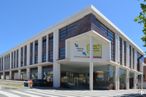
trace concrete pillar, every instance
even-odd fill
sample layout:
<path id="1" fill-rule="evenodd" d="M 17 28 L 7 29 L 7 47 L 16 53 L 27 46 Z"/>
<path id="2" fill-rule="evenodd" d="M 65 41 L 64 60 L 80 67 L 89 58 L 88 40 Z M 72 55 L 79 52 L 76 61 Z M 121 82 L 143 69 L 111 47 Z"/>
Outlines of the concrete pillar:
<path id="1" fill-rule="evenodd" d="M 60 87 L 60 74 L 61 70 L 60 72 L 61 67 L 60 69 L 60 64 L 56 62 L 57 63 L 53 63 L 53 87 L 58 88 Z"/>
<path id="2" fill-rule="evenodd" d="M 3 79 L 5 79 L 5 57 L 3 57 Z"/>
<path id="3" fill-rule="evenodd" d="M 129 67 L 130 66 L 129 63 L 129 45 L 126 41 L 126 66 Z"/>
<path id="4" fill-rule="evenodd" d="M 141 76 L 141 89 L 143 89 L 143 73 Z"/>
<path id="5" fill-rule="evenodd" d="M 42 79 L 42 66 L 38 66 L 38 79 Z"/>
<path id="6" fill-rule="evenodd" d="M 9 74 L 9 79 L 12 80 L 12 71 L 10 69 Z"/>
<path id="7" fill-rule="evenodd" d="M 133 70 L 133 47 L 131 45 L 131 67 Z"/>
<path id="8" fill-rule="evenodd" d="M 120 86 L 119 79 L 119 67 L 117 65 L 115 68 L 115 89 L 118 90 L 119 90 L 119 84 Z"/>
<path id="9" fill-rule="evenodd" d="M 42 61 L 42 38 L 43 37 L 39 38 L 38 43 L 38 63 L 41 63 Z"/>
<path id="10" fill-rule="evenodd" d="M 126 70 L 126 89 L 129 89 L 129 70 Z"/>
<path id="11" fill-rule="evenodd" d="M 3 70 L 3 79 L 2 77 L 3 80 L 6 79 L 5 76 L 5 72 Z"/>
<path id="12" fill-rule="evenodd" d="M 19 68 L 18 73 L 18 80 L 22 79 L 21 78 L 21 70 Z"/>
<path id="13" fill-rule="evenodd" d="M 141 89 L 143 89 L 143 79 L 144 81 L 143 76 L 144 71 L 143 73 L 143 67 L 144 63 L 141 63 L 141 73 L 142 71 L 141 78 Z"/>
<path id="14" fill-rule="evenodd" d="M 29 66 L 30 62 L 30 44 L 28 44 L 27 47 L 27 66 Z"/>
<path id="15" fill-rule="evenodd" d="M 93 90 L 93 48 L 94 42 L 92 37 L 90 35 L 90 60 L 89 73 L 89 78 L 90 76 L 89 80 L 89 84 L 90 90 Z"/>
<path id="16" fill-rule="evenodd" d="M 122 65 L 124 66 L 125 65 L 124 62 L 124 41 L 122 39 Z"/>
<path id="17" fill-rule="evenodd" d="M 60 64 L 56 61 L 58 60 L 58 56 L 59 50 L 58 51 L 59 47 L 58 46 L 59 42 L 58 44 L 59 37 L 58 33 L 59 34 L 58 30 L 57 30 L 53 32 L 53 87 L 57 88 L 60 87 L 60 74 L 61 70 L 60 69 Z"/>
<path id="18" fill-rule="evenodd" d="M 27 80 L 31 79 L 30 78 L 30 68 L 27 68 L 27 72 L 26 70 L 27 74 Z"/>
<path id="19" fill-rule="evenodd" d="M 137 72 L 137 51 L 135 49 L 134 56 L 135 54 L 135 57 L 134 62 L 135 60 L 134 64 L 135 62 L 134 67 L 134 68 Z"/>
<path id="20" fill-rule="evenodd" d="M 116 50 L 115 55 L 115 59 L 117 63 L 120 63 L 120 49 L 119 36 L 118 34 L 115 34 L 115 38 L 116 42 L 115 43 L 116 47 L 115 48 Z"/>
<path id="21" fill-rule="evenodd" d="M 137 74 L 138 73 L 134 72 L 134 89 L 137 89 L 137 85 L 138 81 L 137 78 Z"/>

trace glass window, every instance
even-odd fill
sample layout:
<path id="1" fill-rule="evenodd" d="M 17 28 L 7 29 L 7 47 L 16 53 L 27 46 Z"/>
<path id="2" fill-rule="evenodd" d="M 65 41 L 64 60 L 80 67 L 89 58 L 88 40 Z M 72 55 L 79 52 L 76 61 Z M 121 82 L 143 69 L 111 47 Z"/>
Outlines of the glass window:
<path id="1" fill-rule="evenodd" d="M 53 68 L 48 66 L 44 67 L 43 66 L 42 77 L 43 75 L 43 80 L 48 80 L 46 81 L 50 83 L 51 86 L 53 82 Z"/>
<path id="2" fill-rule="evenodd" d="M 144 59 L 143 55 L 141 55 L 138 51 L 137 54 L 137 70 L 140 71 L 141 71 L 141 65 L 143 61 L 144 63 Z"/>
<path id="3" fill-rule="evenodd" d="M 126 41 L 124 41 L 124 64 L 126 67 L 126 61 L 127 57 L 126 59 L 127 55 L 127 50 Z"/>
<path id="4" fill-rule="evenodd" d="M 135 54 L 134 47 L 132 51 L 133 55 L 132 53 L 133 57 L 133 70 L 135 66 Z"/>
<path id="5" fill-rule="evenodd" d="M 46 37 L 45 35 L 42 39 L 42 62 L 46 62 L 46 45 L 47 39 L 46 41 Z"/>
<path id="6" fill-rule="evenodd" d="M 65 48 L 60 48 L 59 51 L 59 58 L 61 59 L 65 58 Z"/>
<path id="7" fill-rule="evenodd" d="M 49 34 L 48 45 L 49 43 L 48 52 L 48 61 L 53 62 L 53 33 Z"/>
<path id="8" fill-rule="evenodd" d="M 38 40 L 36 40 L 35 43 L 35 56 L 34 59 L 35 57 L 34 62 L 36 65 L 38 62 Z"/>
<path id="9" fill-rule="evenodd" d="M 27 64 L 27 44 L 24 48 L 24 66 L 28 65 Z"/>
<path id="10" fill-rule="evenodd" d="M 96 31 L 103 36 L 111 41 L 111 60 L 115 61 L 115 36 L 114 32 L 111 31 L 97 19 L 96 18 L 94 15 L 92 18 L 92 22 L 91 29 L 92 29 Z"/>
<path id="11" fill-rule="evenodd" d="M 15 59 L 17 59 L 16 63 L 17 61 L 17 66 L 18 68 L 19 60 L 19 50 L 17 50 L 17 58 Z"/>
<path id="12" fill-rule="evenodd" d="M 115 74 L 114 76 L 115 72 L 115 67 L 110 65 L 107 65 L 103 66 L 94 66 L 94 88 L 97 89 L 115 89 L 114 78 L 115 80 Z"/>
<path id="13" fill-rule="evenodd" d="M 16 68 L 16 51 L 14 51 L 14 68 Z"/>
<path id="14" fill-rule="evenodd" d="M 134 74 L 135 73 L 131 72 L 129 74 L 129 88 L 132 89 L 134 88 L 134 84 L 137 84 L 135 83 L 134 82 Z"/>
<path id="15" fill-rule="evenodd" d="M 30 65 L 34 64 L 33 63 L 33 43 L 34 42 L 30 43 Z"/>
<path id="16" fill-rule="evenodd" d="M 38 79 L 38 72 L 37 68 L 31 68 L 30 71 L 30 78 L 33 79 Z"/>
<path id="17" fill-rule="evenodd" d="M 130 45 L 129 48 L 129 59 L 130 69 L 132 65 L 132 61 L 131 63 L 132 59 L 131 57 L 132 53 L 132 49 L 131 51 L 132 47 Z"/>
<path id="18" fill-rule="evenodd" d="M 13 52 L 11 52 L 11 67 L 13 70 Z"/>
<path id="19" fill-rule="evenodd" d="M 126 70 L 120 68 L 119 71 L 119 77 L 120 85 L 120 89 L 126 89 Z"/>
<path id="20" fill-rule="evenodd" d="M 121 37 L 119 38 L 120 44 L 120 63 L 122 66 L 122 61 L 123 57 L 122 59 L 123 52 L 122 43 L 122 38 Z"/>
<path id="21" fill-rule="evenodd" d="M 21 68 L 23 65 L 23 47 L 21 47 Z"/>

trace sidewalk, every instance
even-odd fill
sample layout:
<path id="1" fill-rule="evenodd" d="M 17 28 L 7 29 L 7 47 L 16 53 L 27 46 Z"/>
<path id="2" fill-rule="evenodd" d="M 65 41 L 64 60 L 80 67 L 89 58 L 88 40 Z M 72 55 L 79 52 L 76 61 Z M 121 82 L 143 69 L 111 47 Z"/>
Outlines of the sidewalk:
<path id="1" fill-rule="evenodd" d="M 24 87 L 24 84 L 23 86 L 24 82 L 23 81 L 19 81 L 9 80 L 0 80 L 0 88 L 3 89 L 1 88 L 10 89 L 19 89 Z"/>

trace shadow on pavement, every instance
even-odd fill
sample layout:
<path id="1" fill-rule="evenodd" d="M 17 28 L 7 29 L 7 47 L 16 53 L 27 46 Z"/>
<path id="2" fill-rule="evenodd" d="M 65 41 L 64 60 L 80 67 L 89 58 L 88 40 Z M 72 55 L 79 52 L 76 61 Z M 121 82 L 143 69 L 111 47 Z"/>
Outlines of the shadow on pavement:
<path id="1" fill-rule="evenodd" d="M 116 97 L 146 97 L 146 94 L 140 95 L 142 94 L 123 94 L 125 95 L 117 96 L 113 96 Z"/>

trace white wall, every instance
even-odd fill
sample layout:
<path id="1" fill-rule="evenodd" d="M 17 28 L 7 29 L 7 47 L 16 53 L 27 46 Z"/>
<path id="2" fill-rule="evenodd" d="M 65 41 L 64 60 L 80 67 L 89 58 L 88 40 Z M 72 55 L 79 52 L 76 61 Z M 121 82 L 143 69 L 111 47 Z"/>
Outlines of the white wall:
<path id="1" fill-rule="evenodd" d="M 66 49 L 67 49 L 66 52 L 66 58 L 71 60 L 72 61 L 76 61 L 81 62 L 79 61 L 84 62 L 82 61 L 87 62 L 89 61 L 89 53 L 85 55 L 84 56 L 83 52 L 88 52 L 87 51 L 87 45 L 89 45 L 89 37 L 85 36 L 84 38 L 84 35 L 81 39 L 80 37 L 76 38 L 67 40 L 66 45 L 67 46 Z M 94 45 L 99 45 L 101 46 L 101 58 L 95 58 L 92 60 L 96 62 L 97 61 L 110 60 L 111 51 L 110 48 L 110 42 L 107 42 L 103 39 L 97 37 L 92 41 L 94 41 Z M 75 44 L 78 45 L 78 48 L 75 46 Z M 99 56 L 100 54 L 100 53 L 98 54 Z M 80 49 L 78 49 L 79 47 Z M 81 51 L 79 50 L 81 49 Z"/>

